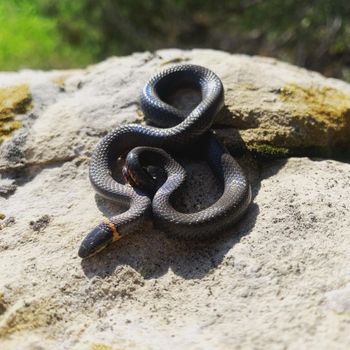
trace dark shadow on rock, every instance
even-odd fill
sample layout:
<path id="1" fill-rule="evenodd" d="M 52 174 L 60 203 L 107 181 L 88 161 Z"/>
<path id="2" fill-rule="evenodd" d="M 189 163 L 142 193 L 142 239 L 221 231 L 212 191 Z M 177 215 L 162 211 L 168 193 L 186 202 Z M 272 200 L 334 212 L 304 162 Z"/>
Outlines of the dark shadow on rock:
<path id="1" fill-rule="evenodd" d="M 348 150 L 348 153 L 338 154 L 337 156 L 333 157 L 323 158 L 325 157 L 308 157 L 313 161 L 319 161 L 330 160 L 334 160 L 339 162 L 346 163 L 350 164 L 350 150 Z"/>
<path id="2" fill-rule="evenodd" d="M 259 160 L 258 163 L 260 176 L 260 180 L 263 181 L 263 180 L 275 175 L 284 167 L 288 160 L 288 158 L 280 158 L 282 159 L 270 160 Z"/>
<path id="3" fill-rule="evenodd" d="M 218 127 L 214 129 L 214 131 L 215 135 L 219 138 L 221 142 L 223 142 L 225 146 L 234 157 L 239 157 L 248 154 L 248 150 L 240 134 L 240 131 L 234 128 L 218 128 Z"/>
<path id="4" fill-rule="evenodd" d="M 89 278 L 96 276 L 103 278 L 114 274 L 119 265 L 128 265 L 138 272 L 146 279 L 160 278 L 170 269 L 177 275 L 187 279 L 201 279 L 220 265 L 228 251 L 244 237 L 252 232 L 259 214 L 259 206 L 253 201 L 260 189 L 262 180 L 276 174 L 286 163 L 288 159 L 283 159 L 259 162 L 248 157 L 239 159 L 241 165 L 245 168 L 252 184 L 253 202 L 244 217 L 230 230 L 215 239 L 203 241 L 182 241 L 169 238 L 163 233 L 151 228 L 151 223 L 142 233 L 132 234 L 111 245 L 99 254 L 83 260 L 81 264 L 85 275 Z M 214 196 L 199 197 L 206 207 L 217 200 L 217 190 L 213 181 L 213 175 L 204 171 L 203 164 L 184 164 L 189 176 L 187 186 L 188 190 L 195 186 L 199 186 L 199 192 L 203 191 L 199 183 L 195 182 L 193 178 L 202 178 L 207 194 L 208 189 L 214 189 Z M 121 211 L 120 207 L 103 199 L 96 195 L 96 204 L 103 214 L 107 216 L 115 215 Z M 185 197 L 177 196 L 174 201 L 182 211 L 191 210 L 191 206 L 184 205 L 188 193 L 185 189 Z"/>
<path id="5" fill-rule="evenodd" d="M 240 159 L 241 165 L 245 168 L 252 185 L 253 202 L 244 216 L 233 228 L 215 239 L 203 241 L 182 241 L 168 238 L 165 234 L 151 228 L 145 228 L 144 232 L 130 235 L 113 244 L 101 253 L 82 261 L 81 265 L 85 274 L 89 278 L 96 276 L 103 278 L 114 274 L 118 266 L 127 265 L 140 273 L 146 279 L 160 278 L 170 269 L 177 275 L 187 279 L 201 279 L 220 265 L 228 251 L 245 236 L 251 233 L 255 225 L 260 210 L 258 204 L 254 203 L 254 199 L 258 194 L 263 180 L 277 174 L 283 167 L 289 159 L 284 159 L 254 162 L 254 166 L 248 165 L 255 160 Z M 106 215 L 115 215 L 121 208 L 96 196 L 96 202 L 100 210 Z M 210 176 L 205 175 L 206 181 L 210 181 Z M 187 166 L 187 170 L 191 172 L 191 168 Z M 182 200 L 181 195 L 178 200 Z"/>
<path id="6" fill-rule="evenodd" d="M 200 279 L 206 275 L 220 264 L 228 251 L 244 236 L 250 233 L 254 226 L 259 210 L 258 206 L 253 203 L 247 213 L 237 225 L 233 229 L 216 239 L 204 241 L 181 241 L 168 238 L 162 233 L 153 229 L 146 230 L 142 233 L 134 234 L 130 235 L 115 243 L 99 254 L 83 260 L 81 264 L 85 275 L 89 278 L 96 276 L 103 278 L 112 275 L 119 265 L 128 265 L 137 271 L 146 279 L 151 279 L 161 277 L 170 269 L 176 274 L 187 279 Z"/>
<path id="7" fill-rule="evenodd" d="M 128 265 L 137 271 L 146 279 L 152 279 L 162 277 L 170 269 L 177 275 L 187 279 L 201 279 L 220 265 L 228 251 L 245 236 L 251 233 L 255 225 L 259 212 L 259 206 L 253 202 L 244 217 L 232 229 L 212 240 L 200 241 L 182 241 L 169 238 L 164 234 L 152 228 L 145 228 L 144 232 L 130 235 L 113 244 L 95 256 L 82 260 L 81 264 L 85 275 L 89 278 L 96 276 L 103 278 L 114 274 L 119 265 Z M 185 159 L 181 163 L 186 169 L 188 177 L 181 194 L 175 195 L 173 202 L 174 206 L 181 212 L 197 211 L 209 206 L 220 198 L 220 190 L 217 182 L 213 174 L 202 162 L 192 163 Z M 231 128 L 228 132 L 224 128 L 214 130 L 219 138 L 223 141 L 234 156 L 241 157 L 238 161 L 246 170 L 252 185 L 253 199 L 258 194 L 260 187 L 259 163 L 249 155 L 238 131 Z M 96 196 L 96 203 L 98 207 L 105 216 L 115 215 L 120 212 L 120 208 Z M 191 94 L 187 91 L 184 98 L 179 102 L 178 108 L 189 105 L 189 101 L 193 101 L 194 106 L 198 101 L 198 96 Z M 113 176 L 117 179 L 121 171 L 114 171 Z M 278 172 L 278 165 L 274 170 Z M 284 166 L 281 161 L 279 166 Z M 194 193 L 190 194 L 195 188 Z"/>

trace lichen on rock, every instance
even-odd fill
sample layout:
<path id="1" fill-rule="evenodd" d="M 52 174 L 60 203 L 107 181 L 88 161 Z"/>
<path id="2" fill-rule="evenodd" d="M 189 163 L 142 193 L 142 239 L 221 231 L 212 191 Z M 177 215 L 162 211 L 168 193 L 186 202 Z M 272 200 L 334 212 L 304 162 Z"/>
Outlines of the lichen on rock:
<path id="1" fill-rule="evenodd" d="M 57 310 L 53 312 L 53 306 L 51 305 L 49 300 L 44 299 L 42 300 L 36 300 L 32 302 L 22 301 L 18 302 L 18 304 L 13 307 L 6 312 L 0 324 L 0 338 L 17 332 L 29 330 L 33 331 L 35 329 L 39 327 L 49 326 L 51 324 L 58 318 L 57 314 Z"/>
<path id="2" fill-rule="evenodd" d="M 309 147 L 307 138 L 313 141 L 312 147 L 335 147 L 341 145 L 348 145 L 350 148 L 350 94 L 328 86 L 308 86 L 296 84 L 288 84 L 281 89 L 280 94 L 281 99 L 288 107 L 292 109 L 291 123 L 295 126 L 298 124 L 300 128 L 304 129 L 303 135 L 305 144 L 302 146 Z"/>
<path id="3" fill-rule="evenodd" d="M 21 123 L 15 119 L 16 114 L 21 114 L 27 112 L 31 107 L 31 96 L 28 84 L 22 84 L 20 85 L 0 88 L 0 144 L 6 138 L 10 136 L 13 131 L 21 127 Z"/>

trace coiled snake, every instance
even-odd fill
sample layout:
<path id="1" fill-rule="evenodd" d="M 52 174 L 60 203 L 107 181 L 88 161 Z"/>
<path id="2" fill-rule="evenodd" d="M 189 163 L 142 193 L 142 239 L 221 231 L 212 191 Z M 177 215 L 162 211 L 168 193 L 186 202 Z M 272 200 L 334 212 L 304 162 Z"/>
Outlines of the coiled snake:
<path id="1" fill-rule="evenodd" d="M 78 253 L 81 258 L 87 257 L 101 250 L 110 243 L 128 234 L 139 230 L 143 227 L 145 219 L 151 215 L 156 226 L 172 237 L 188 239 L 203 239 L 216 235 L 236 222 L 245 212 L 251 202 L 251 189 L 243 170 L 226 149 L 209 130 L 215 117 L 224 104 L 224 95 L 222 82 L 212 71 L 200 66 L 187 64 L 174 66 L 154 76 L 145 86 L 141 95 L 141 107 L 147 120 L 156 126 L 133 124 L 118 127 L 105 136 L 98 144 L 92 156 L 89 175 L 92 184 L 97 193 L 110 200 L 128 205 L 128 209 L 124 212 L 104 220 L 89 233 L 82 242 Z M 171 203 L 172 194 L 181 187 L 185 180 L 185 169 L 166 152 L 185 153 L 188 149 L 199 145 L 201 152 L 205 153 L 207 161 L 222 187 L 222 196 L 209 207 L 195 213 L 183 213 L 176 210 Z M 201 101 L 189 114 L 166 103 L 170 94 L 184 87 L 195 89 L 201 93 Z M 127 183 L 119 183 L 111 175 L 116 160 L 127 154 L 123 172 Z"/>

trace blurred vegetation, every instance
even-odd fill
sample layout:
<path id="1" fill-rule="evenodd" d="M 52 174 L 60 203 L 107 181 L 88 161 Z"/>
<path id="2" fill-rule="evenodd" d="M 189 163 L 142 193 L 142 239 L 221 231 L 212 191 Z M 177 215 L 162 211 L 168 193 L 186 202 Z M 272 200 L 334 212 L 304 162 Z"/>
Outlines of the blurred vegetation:
<path id="1" fill-rule="evenodd" d="M 126 54 L 136 51 L 153 50 L 166 47 L 177 47 L 181 48 L 204 47 L 219 49 L 234 52 L 272 56 L 312 69 L 320 71 L 329 76 L 339 77 L 350 81 L 350 0 L 313 0 L 309 1 L 295 0 L 215 0 L 76 0 L 0 0 L 0 70 L 24 67 L 57 68 L 82 66 L 102 59 L 108 56 Z"/>
<path id="2" fill-rule="evenodd" d="M 45 14 L 44 3 L 40 0 L 0 0 L 0 71 L 24 68 L 40 68 L 44 69 L 55 68 L 64 68 L 85 65 L 91 62 L 95 59 L 93 49 L 82 45 L 76 47 L 67 42 L 64 33 L 59 30 L 60 19 L 57 17 L 51 17 Z"/>

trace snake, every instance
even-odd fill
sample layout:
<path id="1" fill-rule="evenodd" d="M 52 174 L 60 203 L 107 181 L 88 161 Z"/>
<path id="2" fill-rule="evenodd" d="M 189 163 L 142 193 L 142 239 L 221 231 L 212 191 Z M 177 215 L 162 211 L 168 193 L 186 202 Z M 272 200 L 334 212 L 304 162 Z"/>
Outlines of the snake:
<path id="1" fill-rule="evenodd" d="M 154 226 L 172 238 L 190 240 L 202 240 L 217 236 L 234 225 L 248 209 L 252 198 L 251 187 L 245 173 L 239 164 L 217 138 L 211 128 L 216 116 L 224 104 L 224 88 L 221 80 L 214 72 L 205 67 L 191 64 L 179 64 L 164 70 L 150 78 L 143 89 L 140 98 L 140 104 L 147 124 L 127 124 L 119 126 L 108 133 L 100 140 L 92 154 L 89 167 L 89 179 L 97 194 L 126 208 L 124 212 L 102 219 L 100 223 L 90 231 L 81 243 L 78 254 L 82 258 L 86 258 L 99 252 L 113 242 L 129 234 L 146 230 L 146 220 L 152 218 Z M 204 209 L 194 212 L 182 212 L 176 209 L 172 202 L 175 193 L 183 188 L 186 178 L 186 170 L 173 155 L 188 153 L 192 148 L 203 154 L 221 189 L 221 194 L 217 201 Z M 201 97 L 200 102 L 190 112 L 177 108 L 169 102 L 171 95 L 184 88 L 189 88 L 198 92 Z M 124 180 L 118 180 L 113 174 L 118 159 L 124 159 Z"/>

